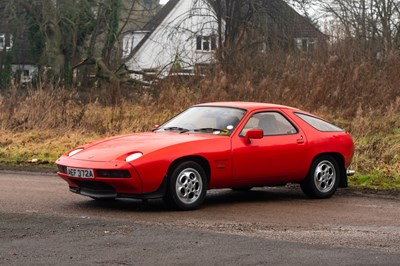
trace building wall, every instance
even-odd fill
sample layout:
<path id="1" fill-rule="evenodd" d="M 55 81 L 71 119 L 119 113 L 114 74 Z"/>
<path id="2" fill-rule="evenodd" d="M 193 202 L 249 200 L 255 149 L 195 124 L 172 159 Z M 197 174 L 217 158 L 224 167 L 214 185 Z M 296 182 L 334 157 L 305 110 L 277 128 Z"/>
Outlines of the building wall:
<path id="1" fill-rule="evenodd" d="M 196 64 L 212 63 L 214 59 L 214 51 L 209 43 L 209 50 L 198 50 L 198 46 L 199 36 L 207 37 L 216 36 L 218 26 L 216 18 L 211 8 L 206 1 L 200 0 L 181 0 L 164 20 L 159 27 L 158 26 L 136 53 L 134 57 L 127 63 L 129 69 L 138 71 L 143 70 L 148 70 L 155 71 L 162 76 L 167 76 L 170 72 L 171 68 L 186 70 L 193 70 Z M 136 35 L 130 34 L 131 38 Z M 136 75 L 135 78 L 141 78 Z"/>
<path id="2" fill-rule="evenodd" d="M 12 71 L 19 74 L 21 83 L 26 83 L 31 82 L 33 77 L 36 75 L 38 70 L 36 65 L 18 65 L 14 64 L 10 67 L 12 67 Z"/>
<path id="3" fill-rule="evenodd" d="M 139 44 L 148 32 L 144 31 L 133 31 L 135 32 L 130 32 L 125 34 L 123 37 L 123 58 L 126 58 L 130 56 L 130 54 L 135 47 Z"/>

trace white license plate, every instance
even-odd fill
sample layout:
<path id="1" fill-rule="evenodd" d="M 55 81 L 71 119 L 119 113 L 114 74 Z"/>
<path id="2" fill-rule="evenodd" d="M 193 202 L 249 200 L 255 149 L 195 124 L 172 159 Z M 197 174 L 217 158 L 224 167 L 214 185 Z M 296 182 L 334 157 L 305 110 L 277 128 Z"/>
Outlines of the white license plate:
<path id="1" fill-rule="evenodd" d="M 94 171 L 91 169 L 87 169 L 71 168 L 67 167 L 67 174 L 72 177 L 85 178 L 94 178 Z"/>

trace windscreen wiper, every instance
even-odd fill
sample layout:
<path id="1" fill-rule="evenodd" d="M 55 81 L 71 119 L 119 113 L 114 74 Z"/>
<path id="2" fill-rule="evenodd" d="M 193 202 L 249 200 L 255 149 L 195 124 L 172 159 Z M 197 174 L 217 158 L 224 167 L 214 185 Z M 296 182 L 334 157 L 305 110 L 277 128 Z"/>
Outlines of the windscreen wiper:
<path id="1" fill-rule="evenodd" d="M 210 128 L 202 128 L 194 129 L 193 131 L 197 132 L 201 131 L 202 132 L 210 132 L 219 131 L 223 131 L 223 129 L 221 129 L 209 127 Z"/>
<path id="2" fill-rule="evenodd" d="M 190 130 L 185 128 L 179 127 L 165 127 L 167 128 L 163 128 L 163 130 L 168 131 L 180 131 L 180 133 L 184 133 L 190 131 Z"/>

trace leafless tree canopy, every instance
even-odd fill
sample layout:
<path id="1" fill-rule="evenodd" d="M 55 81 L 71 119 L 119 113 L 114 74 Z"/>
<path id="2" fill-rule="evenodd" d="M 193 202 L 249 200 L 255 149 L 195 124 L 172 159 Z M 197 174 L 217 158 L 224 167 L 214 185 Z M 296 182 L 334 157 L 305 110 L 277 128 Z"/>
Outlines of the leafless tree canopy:
<path id="1" fill-rule="evenodd" d="M 132 57 L 121 57 L 121 36 L 126 29 L 142 28 L 147 18 L 152 16 L 159 8 L 158 1 L 153 0 L 22 0 L 1 0 L 1 8 L 7 11 L 6 19 L 10 25 L 19 25 L 24 21 L 26 32 L 37 54 L 39 65 L 49 67 L 60 79 L 72 80 L 74 70 L 79 76 L 78 82 L 84 85 L 92 77 L 114 82 L 129 81 L 129 74 L 124 64 Z M 331 37 L 338 42 L 350 41 L 367 55 L 383 56 L 400 50 L 400 0 L 285 0 L 310 18 L 320 15 L 320 23 L 329 26 L 324 28 Z M 221 64 L 232 64 L 231 59 L 238 54 L 246 56 L 247 49 L 251 44 L 258 49 L 256 39 L 252 35 L 255 30 L 265 27 L 262 23 L 264 14 L 270 0 L 207 0 L 214 10 L 218 26 L 219 47 L 217 57 Z M 277 38 L 269 32 L 262 32 L 269 39 Z M 317 7 L 320 13 L 311 12 L 311 7 Z"/>
<path id="2" fill-rule="evenodd" d="M 80 75 L 79 82 L 85 83 L 91 75 L 110 81 L 123 80 L 127 77 L 121 57 L 121 36 L 125 30 L 139 28 L 159 9 L 158 1 L 152 0 L 35 0 L 28 1 L 22 0 L 3 0 L 4 7 L 3 11 L 9 25 L 19 24 L 25 24 L 24 29 L 16 29 L 15 35 L 25 34 L 32 45 L 38 61 L 38 65 L 48 67 L 55 76 L 67 81 L 72 80 L 74 71 Z"/>
<path id="3" fill-rule="evenodd" d="M 400 1 L 396 0 L 341 0 L 330 1 L 313 0 L 314 4 L 319 6 L 329 17 L 327 19 L 336 22 L 336 31 L 333 33 L 340 39 L 347 38 L 351 38 L 359 43 L 362 48 L 373 53 L 386 54 L 399 50 L 400 46 Z"/>

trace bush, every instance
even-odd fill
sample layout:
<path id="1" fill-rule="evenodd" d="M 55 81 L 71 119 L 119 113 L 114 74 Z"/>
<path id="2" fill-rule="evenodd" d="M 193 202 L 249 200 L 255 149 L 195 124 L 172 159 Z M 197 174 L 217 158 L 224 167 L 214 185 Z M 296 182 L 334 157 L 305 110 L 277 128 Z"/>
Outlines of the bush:
<path id="1" fill-rule="evenodd" d="M 293 54 L 278 53 L 258 55 L 257 58 L 237 57 L 235 67 L 231 66 L 229 70 L 216 66 L 210 74 L 202 78 L 196 77 L 191 80 L 165 80 L 150 88 L 137 88 L 126 85 L 117 89 L 105 87 L 82 90 L 77 88 L 69 89 L 44 83 L 26 90 L 20 90 L 13 84 L 0 98 L 0 129 L 7 132 L 40 131 L 53 130 L 58 132 L 83 132 L 100 136 L 130 132 L 149 130 L 190 105 L 203 102 L 220 101 L 250 101 L 269 102 L 294 106 L 319 115 L 349 130 L 356 142 L 356 153 L 353 165 L 360 175 L 353 180 L 360 185 L 367 183 L 362 177 L 374 173 L 393 180 L 399 180 L 400 120 L 400 97 L 399 93 L 400 75 L 400 56 L 394 54 L 382 60 L 351 56 L 347 53 L 329 53 L 324 51 L 317 55 Z"/>

